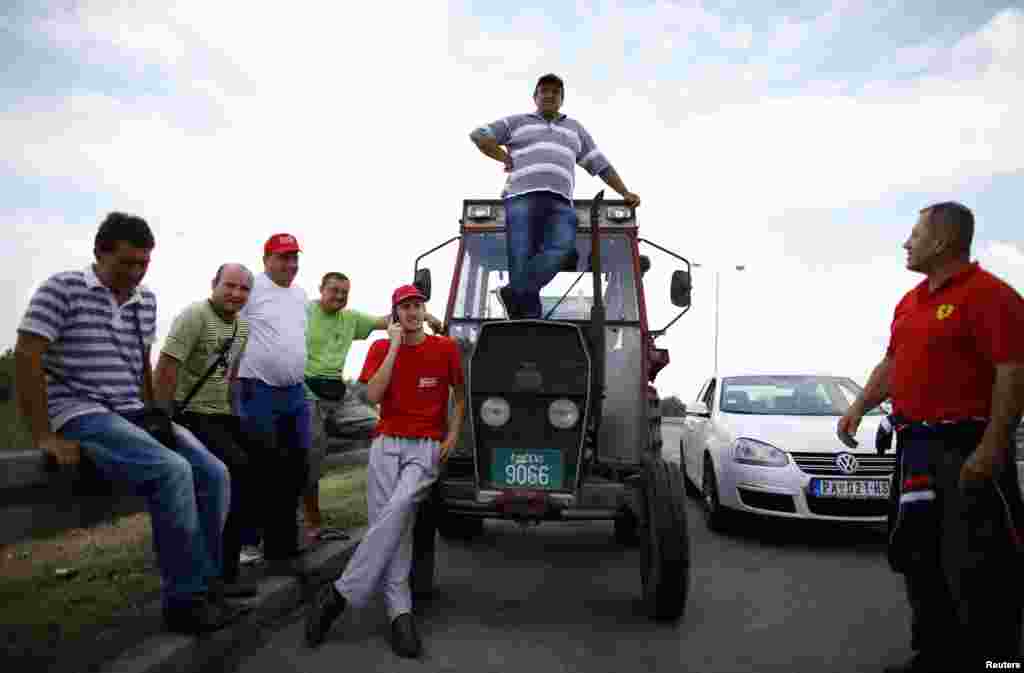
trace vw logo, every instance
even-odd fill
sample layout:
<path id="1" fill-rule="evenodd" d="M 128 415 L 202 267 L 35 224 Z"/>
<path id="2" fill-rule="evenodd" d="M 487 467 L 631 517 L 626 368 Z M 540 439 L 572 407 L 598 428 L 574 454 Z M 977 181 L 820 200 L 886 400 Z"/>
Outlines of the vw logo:
<path id="1" fill-rule="evenodd" d="M 841 453 L 836 457 L 835 462 L 840 471 L 846 474 L 852 474 L 856 472 L 858 465 L 857 457 L 848 453 Z"/>

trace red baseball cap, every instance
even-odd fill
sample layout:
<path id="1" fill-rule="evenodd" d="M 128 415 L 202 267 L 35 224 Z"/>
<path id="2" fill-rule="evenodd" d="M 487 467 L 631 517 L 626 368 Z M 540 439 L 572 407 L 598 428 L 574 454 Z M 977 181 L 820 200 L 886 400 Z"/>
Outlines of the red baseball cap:
<path id="1" fill-rule="evenodd" d="M 425 302 L 427 299 L 425 295 L 414 285 L 409 284 L 401 286 L 394 291 L 392 297 L 392 306 L 394 307 L 409 299 L 417 298 Z"/>
<path id="2" fill-rule="evenodd" d="M 285 233 L 279 233 L 271 236 L 266 242 L 264 248 L 264 254 L 268 254 L 297 252 L 301 251 L 297 240 L 293 235 Z"/>

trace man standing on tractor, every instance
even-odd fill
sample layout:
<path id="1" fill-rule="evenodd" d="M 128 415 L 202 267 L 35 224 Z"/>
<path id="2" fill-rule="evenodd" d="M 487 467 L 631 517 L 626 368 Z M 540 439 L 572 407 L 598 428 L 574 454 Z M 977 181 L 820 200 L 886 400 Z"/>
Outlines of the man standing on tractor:
<path id="1" fill-rule="evenodd" d="M 537 81 L 533 97 L 537 112 L 513 115 L 473 130 L 469 136 L 483 154 L 504 164 L 508 177 L 502 196 L 505 202 L 508 259 L 510 283 L 498 291 L 510 319 L 541 317 L 540 290 L 554 278 L 575 247 L 577 220 L 572 198 L 577 163 L 592 175 L 598 175 L 632 207 L 640 206 L 640 198 L 626 188 L 621 179 L 581 124 L 559 112 L 564 99 L 564 83 L 556 74 L 545 74 Z"/>

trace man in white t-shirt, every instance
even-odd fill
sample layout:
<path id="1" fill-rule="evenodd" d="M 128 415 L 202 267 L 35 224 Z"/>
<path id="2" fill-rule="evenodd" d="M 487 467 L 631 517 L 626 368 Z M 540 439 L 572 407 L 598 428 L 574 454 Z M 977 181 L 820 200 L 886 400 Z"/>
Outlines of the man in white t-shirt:
<path id="1" fill-rule="evenodd" d="M 306 358 L 306 306 L 309 298 L 303 289 L 292 284 L 297 273 L 300 248 L 294 236 L 284 233 L 271 236 L 264 246 L 264 273 L 256 276 L 250 300 L 240 313 L 250 324 L 249 340 L 238 370 L 238 410 L 247 431 L 261 442 L 249 454 L 255 458 L 256 482 L 262 508 L 263 556 L 272 571 L 278 568 L 297 571 L 294 561 L 300 554 L 296 510 L 305 481 L 306 459 L 311 447 L 310 414 L 303 387 Z"/>

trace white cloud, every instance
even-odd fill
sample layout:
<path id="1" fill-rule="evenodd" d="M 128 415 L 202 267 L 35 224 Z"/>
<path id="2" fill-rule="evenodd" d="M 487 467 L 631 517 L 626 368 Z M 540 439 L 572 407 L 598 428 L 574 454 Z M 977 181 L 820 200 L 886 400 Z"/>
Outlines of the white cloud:
<path id="1" fill-rule="evenodd" d="M 587 3 L 574 38 L 590 45 L 567 56 L 557 49 L 560 37 L 542 15 L 524 14 L 510 30 L 466 16 L 447 16 L 438 5 L 403 8 L 403 21 L 395 21 L 392 6 L 290 5 L 288 11 L 259 4 L 185 2 L 139 9 L 84 11 L 84 19 L 47 28 L 56 45 L 113 67 L 142 61 L 162 66 L 175 95 L 128 98 L 85 92 L 63 97 L 27 98 L 0 111 L 0 144 L 20 149 L 0 159 L 20 175 L 68 177 L 113 208 L 141 213 L 153 224 L 159 242 L 147 282 L 159 292 L 162 331 L 178 309 L 206 293 L 211 272 L 223 261 L 241 261 L 259 270 L 260 247 L 269 233 L 291 230 L 305 248 L 298 282 L 312 294 L 323 271 L 342 270 L 353 278 L 352 307 L 384 314 L 391 288 L 410 279 L 414 257 L 455 233 L 462 198 L 497 196 L 504 178 L 500 165 L 481 156 L 466 137 L 474 126 L 530 107 L 533 84 L 539 72 L 559 71 L 567 82 L 566 112 L 584 122 L 625 180 L 645 200 L 639 214 L 642 235 L 705 264 L 746 263 L 749 270 L 722 277 L 720 354 L 723 367 L 832 370 L 863 380 L 883 349 L 893 305 L 918 278 L 904 270 L 900 247 L 916 213 L 903 214 L 898 222 L 858 222 L 842 230 L 833 224 L 834 213 L 909 190 L 950 190 L 968 179 L 1024 170 L 1024 98 L 1020 91 L 1024 26 L 1019 12 L 1006 12 L 952 49 L 902 56 L 929 65 L 924 75 L 908 82 L 880 81 L 852 94 L 844 83 L 818 83 L 786 96 L 772 96 L 764 82 L 790 65 L 692 63 L 673 81 L 652 73 L 692 46 L 693 35 L 708 35 L 722 47 L 755 48 L 761 37 L 698 6 L 656 5 L 645 11 Z M 88 264 L 96 221 L 69 221 L 56 204 L 47 212 L 17 213 L 0 224 L 17 232 L 2 251 L 17 261 L 9 314 L 20 315 L 32 287 L 53 271 Z M 663 338 L 674 363 L 658 377 L 661 390 L 690 398 L 713 361 L 713 296 L 707 271 L 695 272 L 694 308 Z M 790 50 L 839 30 L 842 18 L 863 8 L 838 2 L 829 13 L 803 23 L 785 22 L 773 34 L 775 49 Z M 668 301 L 669 259 L 651 253 L 657 266 L 650 276 L 649 305 L 656 328 L 676 315 Z M 1019 244 L 980 242 L 980 257 L 1022 286 Z M 434 271 L 435 314 L 446 298 L 449 248 L 425 261 Z M 604 183 L 577 171 L 577 198 L 591 197 Z M 345 373 L 358 374 L 368 344 L 355 344 Z M 625 55 L 624 36 L 644 35 L 640 51 Z"/>

